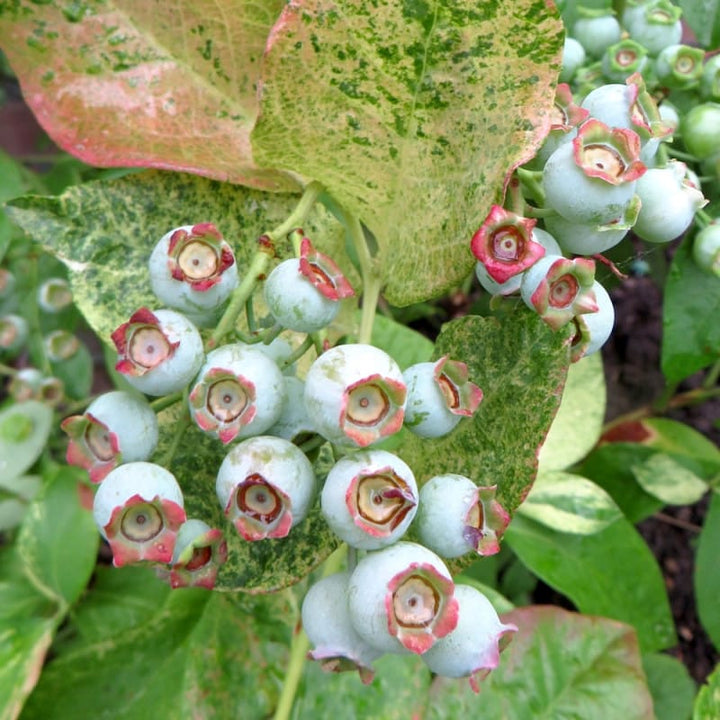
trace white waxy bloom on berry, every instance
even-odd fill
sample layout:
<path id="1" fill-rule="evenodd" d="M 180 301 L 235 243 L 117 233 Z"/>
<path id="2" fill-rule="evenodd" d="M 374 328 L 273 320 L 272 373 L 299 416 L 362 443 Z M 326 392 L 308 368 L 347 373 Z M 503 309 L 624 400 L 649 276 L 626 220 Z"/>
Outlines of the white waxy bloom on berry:
<path id="1" fill-rule="evenodd" d="M 271 313 L 281 326 L 300 332 L 314 332 L 328 325 L 336 316 L 339 310 L 338 300 L 354 295 L 354 291 L 334 261 L 314 248 L 309 238 L 302 236 L 302 230 L 296 230 L 302 237 L 300 244 L 300 257 L 286 260 L 279 264 L 270 274 L 265 283 L 264 296 Z"/>
<path id="2" fill-rule="evenodd" d="M 576 334 L 572 341 L 571 354 L 571 359 L 573 363 L 585 356 L 598 351 L 609 338 L 614 325 L 615 315 L 614 307 L 611 299 L 605 288 L 597 281 L 593 282 L 593 292 L 595 296 L 598 308 L 597 312 L 575 316 L 574 320 L 576 327 Z"/>
<path id="3" fill-rule="evenodd" d="M 279 417 L 266 434 L 283 438 L 299 445 L 306 440 L 315 436 L 315 428 L 308 415 L 304 401 L 304 393 L 305 383 L 297 377 L 286 375 L 284 379 L 286 399 Z"/>
<path id="4" fill-rule="evenodd" d="M 406 386 L 399 366 L 387 353 L 371 345 L 363 344 L 348 344 L 334 347 L 326 351 L 315 360 L 307 373 L 304 398 L 307 411 L 318 432 L 331 442 L 349 444 L 364 447 L 379 441 L 399 431 L 403 424 L 406 395 Z"/>
<path id="5" fill-rule="evenodd" d="M 418 496 L 417 484 L 409 466 L 397 456 L 383 450 L 365 450 L 346 456 L 336 463 L 327 476 L 321 495 L 321 509 L 330 528 L 351 547 L 367 550 L 379 549 L 394 542 L 404 535 L 417 510 Z"/>
<path id="6" fill-rule="evenodd" d="M 232 249 L 212 222 L 178 227 L 166 233 L 156 245 L 149 260 L 150 278 L 153 292 L 163 303 L 188 315 L 197 324 L 204 326 L 212 322 L 216 316 L 216 312 L 237 286 L 239 281 L 236 261 Z"/>
<path id="7" fill-rule="evenodd" d="M 491 278 L 482 262 L 478 261 L 475 270 L 478 280 L 482 287 L 488 292 L 494 295 L 508 295 L 519 291 L 522 284 L 522 280 L 527 270 L 515 275 L 503 283 L 498 283 Z M 532 241 L 539 244 L 545 249 L 545 254 L 552 254 L 561 255 L 562 251 L 557 241 L 550 233 L 536 227 L 532 231 Z"/>
<path id="8" fill-rule="evenodd" d="M 223 346 L 209 353 L 189 396 L 189 407 L 192 418 L 202 430 L 217 437 L 226 444 L 235 439 L 262 434 L 276 422 L 282 410 L 286 396 L 283 375 L 273 360 L 259 349 L 240 343 Z"/>
<path id="9" fill-rule="evenodd" d="M 482 390 L 468 379 L 468 370 L 466 364 L 444 356 L 437 361 L 420 363 L 410 366 L 403 374 L 407 387 L 407 398 L 405 414 L 405 426 L 418 436 L 435 438 L 444 436 L 453 430 L 463 417 L 469 417 L 475 412 L 483 397 Z"/>
<path id="10" fill-rule="evenodd" d="M 443 557 L 454 558 L 471 551 L 483 556 L 495 555 L 500 549 L 499 540 L 510 522 L 510 516 L 495 498 L 497 486 L 477 487 L 470 478 L 457 474 L 450 473 L 433 477 L 420 488 L 420 503 L 415 525 L 420 541 L 429 548 Z"/>
<path id="11" fill-rule="evenodd" d="M 636 222 L 640 209 L 640 199 L 636 194 L 623 212 L 621 216 L 606 224 L 597 226 L 578 223 L 569 221 L 559 215 L 552 216 L 545 218 L 546 226 L 560 244 L 563 249 L 551 254 L 563 255 L 563 251 L 574 254 L 589 256 L 602 253 L 618 244 L 627 234 Z"/>
<path id="12" fill-rule="evenodd" d="M 368 644 L 382 652 L 401 653 L 407 651 L 422 654 L 456 627 L 458 619 L 458 604 L 454 597 L 454 584 L 447 568 L 441 559 L 430 550 L 416 543 L 401 541 L 386 548 L 370 553 L 359 562 L 351 576 L 348 589 L 349 609 L 352 624 L 356 631 Z"/>
<path id="13" fill-rule="evenodd" d="M 109 472 L 122 463 L 147 460 L 153 452 L 158 442 L 158 425 L 155 413 L 144 398 L 122 391 L 113 391 L 97 397 L 88 407 L 84 414 L 68 417 L 61 423 L 61 427 L 70 437 L 66 458 L 68 463 L 88 470 L 90 479 L 94 483 L 100 483 Z"/>
<path id="14" fill-rule="evenodd" d="M 595 118 L 590 118 L 581 125 L 573 141 L 560 146 L 548 159 L 543 170 L 543 184 L 547 205 L 570 221 L 586 224 L 599 225 L 609 222 L 621 215 L 635 193 L 636 180 L 645 172 L 646 167 L 640 160 L 640 139 L 634 131 L 623 128 L 611 128 Z"/>
<path id="15" fill-rule="evenodd" d="M 169 569 L 164 568 L 157 573 L 170 584 L 172 588 L 185 587 L 202 587 L 208 589 L 214 588 L 219 568 L 227 561 L 227 545 L 221 530 L 211 527 L 199 519 L 188 519 L 180 528 L 177 534 L 175 546 Z"/>
<path id="16" fill-rule="evenodd" d="M 521 296 L 528 307 L 535 310 L 540 316 L 553 330 L 557 330 L 572 320 L 575 315 L 596 312 L 598 307 L 591 287 L 594 281 L 595 261 L 585 258 L 568 259 L 560 256 L 547 255 L 536 263 L 525 275 L 521 288 Z"/>
<path id="17" fill-rule="evenodd" d="M 301 450 L 287 440 L 270 436 L 259 436 L 245 440 L 232 448 L 221 464 L 216 481 L 216 491 L 218 499 L 226 515 L 244 539 L 252 541 L 268 538 L 281 538 L 287 536 L 291 529 L 305 518 L 315 497 L 316 481 L 311 463 Z"/>
<path id="18" fill-rule="evenodd" d="M 455 678 L 467 677 L 474 692 L 479 692 L 479 682 L 493 669 L 499 664 L 500 654 L 510 641 L 511 634 L 517 631 L 516 625 L 502 623 L 491 603 L 480 591 L 471 586 L 458 584 L 455 588 L 455 596 L 459 604 L 459 619 L 456 629 L 439 641 L 422 656 L 423 661 L 434 674 Z"/>
<path id="19" fill-rule="evenodd" d="M 193 323 L 180 313 L 167 309 L 163 309 L 152 312 L 147 308 L 141 308 L 132 315 L 129 321 L 118 327 L 111 335 L 118 353 L 117 371 L 123 374 L 133 387 L 149 395 L 160 396 L 182 390 L 197 373 L 204 360 L 204 351 L 201 337 Z"/>
<path id="20" fill-rule="evenodd" d="M 350 574 L 346 571 L 323 578 L 311 586 L 303 601 L 301 613 L 303 628 L 314 648 L 307 654 L 309 658 L 318 662 L 324 671 L 330 672 L 357 671 L 364 684 L 371 683 L 374 673 L 371 663 L 383 653 L 370 646 L 362 640 L 353 627 L 349 616 L 347 591 Z"/>
<path id="21" fill-rule="evenodd" d="M 94 499 L 93 514 L 95 522 L 101 534 L 108 542 L 113 554 L 113 564 L 117 567 L 142 560 L 169 563 L 172 557 L 179 528 L 186 519 L 182 492 L 174 476 L 161 466 L 146 462 L 132 462 L 120 466 L 111 471 L 100 485 Z"/>
<path id="22" fill-rule="evenodd" d="M 72 293 L 68 282 L 62 278 L 50 278 L 41 285 L 38 290 L 38 304 L 43 311 L 53 314 L 60 312 L 71 305 L 73 301 Z"/>

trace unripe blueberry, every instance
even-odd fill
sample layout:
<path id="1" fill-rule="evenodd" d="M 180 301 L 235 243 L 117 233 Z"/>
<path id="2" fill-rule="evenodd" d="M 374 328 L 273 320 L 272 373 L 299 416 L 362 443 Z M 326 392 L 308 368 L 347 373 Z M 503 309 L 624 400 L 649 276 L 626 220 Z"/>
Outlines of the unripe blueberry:
<path id="1" fill-rule="evenodd" d="M 308 237 L 303 237 L 301 244 L 301 256 L 281 263 L 271 272 L 265 283 L 264 292 L 265 299 L 272 315 L 282 326 L 300 332 L 314 332 L 328 325 L 336 316 L 339 310 L 338 300 L 353 295 L 354 291 L 342 274 L 339 268 L 330 258 L 315 250 Z"/>
<path id="2" fill-rule="evenodd" d="M 174 476 L 163 467 L 148 462 L 135 462 L 122 465 L 111 471 L 100 485 L 94 499 L 93 514 L 95 522 L 101 534 L 108 542 L 113 553 L 113 564 L 117 567 L 142 560 L 169 563 L 172 557 L 178 529 L 186 519 L 182 492 Z"/>
<path id="3" fill-rule="evenodd" d="M 586 53 L 582 44 L 578 40 L 566 35 L 564 42 L 562 57 L 562 66 L 559 79 L 562 83 L 569 83 L 573 78 L 577 70 L 584 64 L 586 57 Z"/>
<path id="4" fill-rule="evenodd" d="M 703 68 L 700 83 L 700 92 L 703 99 L 707 100 L 716 101 L 720 100 L 720 55 L 716 54 L 706 59 Z"/>
<path id="5" fill-rule="evenodd" d="M 405 415 L 405 426 L 415 434 L 422 437 L 435 438 L 444 436 L 453 430 L 463 417 L 470 417 L 475 411 L 483 398 L 482 390 L 476 385 L 468 380 L 467 366 L 463 363 L 451 360 L 445 356 L 435 362 L 428 362 L 415 364 L 406 369 L 403 375 L 408 390 Z"/>
<path id="6" fill-rule="evenodd" d="M 576 104 L 570 87 L 564 83 L 559 83 L 556 88 L 550 129 L 541 146 L 537 152 L 533 164 L 543 165 L 554 151 L 561 145 L 572 141 L 577 134 L 577 128 L 590 116 L 588 111 Z"/>
<path id="7" fill-rule="evenodd" d="M 609 128 L 598 120 L 590 119 L 583 124 L 573 142 L 563 145 L 550 156 L 543 170 L 543 183 L 547 204 L 568 220 L 585 224 L 604 224 L 623 214 L 635 193 L 635 181 L 645 172 L 645 167 L 639 160 L 640 142 L 636 133 L 627 129 Z"/>
<path id="8" fill-rule="evenodd" d="M 346 572 L 340 572 L 321 579 L 310 587 L 303 601 L 301 613 L 303 627 L 314 648 L 308 653 L 308 657 L 319 662 L 323 670 L 330 672 L 340 672 L 357 670 L 363 683 L 368 685 L 372 680 L 375 672 L 370 664 L 382 654 L 362 640 L 353 627 L 349 616 L 347 591 L 350 574 Z"/>
<path id="9" fill-rule="evenodd" d="M 619 41 L 605 50 L 601 61 L 603 74 L 609 80 L 613 82 L 622 82 L 634 73 L 642 72 L 648 63 L 647 50 L 643 46 L 631 39 L 627 38 Z"/>
<path id="10" fill-rule="evenodd" d="M 15 401 L 21 403 L 30 400 L 35 400 L 54 407 L 58 405 L 64 398 L 64 387 L 62 381 L 55 377 L 46 377 L 36 368 L 28 367 L 20 370 L 14 375 L 8 386 L 8 392 Z"/>
<path id="11" fill-rule="evenodd" d="M 453 678 L 467 677 L 474 692 L 479 692 L 479 681 L 498 665 L 500 653 L 507 645 L 510 639 L 507 633 L 515 633 L 517 629 L 516 625 L 502 623 L 489 600 L 478 590 L 471 586 L 458 584 L 455 588 L 455 593 L 459 606 L 459 617 L 456 629 L 440 640 L 421 657 L 432 673 Z"/>
<path id="12" fill-rule="evenodd" d="M 636 221 L 640 208 L 640 200 L 636 195 L 627 206 L 622 216 L 606 224 L 597 226 L 571 222 L 558 215 L 550 216 L 544 219 L 546 226 L 557 239 L 562 249 L 555 254 L 561 255 L 563 251 L 572 254 L 590 256 L 602 253 L 615 246 L 625 237 Z"/>
<path id="13" fill-rule="evenodd" d="M 677 89 L 688 89 L 698 84 L 702 74 L 704 53 L 702 49 L 680 44 L 674 44 L 664 48 L 657 57 L 654 64 L 655 72 L 661 83 L 667 87 Z"/>
<path id="14" fill-rule="evenodd" d="M 411 523 L 417 509 L 418 491 L 414 476 L 408 465 L 395 455 L 381 450 L 364 450 L 344 457 L 333 466 L 326 479 L 321 495 L 321 507 L 323 515 L 331 529 L 350 546 L 365 550 L 375 550 L 388 545 L 402 537 Z"/>
<path id="15" fill-rule="evenodd" d="M 521 289 L 521 296 L 528 307 L 535 310 L 546 323 L 556 330 L 571 321 L 576 314 L 596 312 L 597 307 L 592 290 L 595 268 L 594 261 L 584 258 L 569 259 L 557 256 L 545 256 L 526 273 Z"/>
<path id="16" fill-rule="evenodd" d="M 263 434 L 279 419 L 285 400 L 285 385 L 281 371 L 270 357 L 253 346 L 237 343 L 223 346 L 209 353 L 189 396 L 189 407 L 192 418 L 202 430 L 217 437 L 226 444 L 237 438 Z"/>
<path id="17" fill-rule="evenodd" d="M 695 262 L 704 270 L 720 277 L 720 225 L 716 219 L 712 223 L 697 233 L 694 239 L 692 252 Z"/>
<path id="18" fill-rule="evenodd" d="M 682 138 L 687 150 L 700 160 L 717 156 L 720 152 L 720 103 L 709 102 L 693 106 L 683 117 L 681 121 L 681 130 Z"/>
<path id="19" fill-rule="evenodd" d="M 351 575 L 348 588 L 348 608 L 353 626 L 364 641 L 381 652 L 400 653 L 406 651 L 421 654 L 430 649 L 436 641 L 450 633 L 457 626 L 458 604 L 454 597 L 454 584 L 447 568 L 440 558 L 419 544 L 400 541 L 386 548 L 370 553 L 360 561 Z"/>
<path id="20" fill-rule="evenodd" d="M 204 360 L 204 351 L 201 337 L 193 323 L 180 313 L 165 308 L 152 312 L 146 308 L 142 308 L 133 314 L 128 322 L 123 324 L 112 333 L 112 339 L 118 351 L 118 360 L 116 367 L 133 387 L 147 394 L 159 396 L 182 390 L 197 373 Z"/>
<path id="21" fill-rule="evenodd" d="M 21 316 L 14 314 L 8 314 L 0 317 L 0 354 L 13 355 L 18 353 L 24 346 L 29 334 L 29 327 L 27 321 Z"/>
<path id="22" fill-rule="evenodd" d="M 326 351 L 315 360 L 307 373 L 304 398 L 307 411 L 317 431 L 331 442 L 349 444 L 365 447 L 399 431 L 403 424 L 406 395 L 406 388 L 400 368 L 388 354 L 372 345 L 362 344 L 348 344 L 334 347 Z"/>
<path id="23" fill-rule="evenodd" d="M 71 305 L 73 301 L 72 293 L 69 285 L 67 281 L 61 278 L 52 278 L 45 281 L 38 290 L 38 304 L 43 311 L 53 314 L 60 312 Z"/>
<path id="24" fill-rule="evenodd" d="M 574 24 L 572 30 L 572 36 L 578 40 L 589 56 L 597 59 L 601 57 L 607 48 L 620 40 L 621 34 L 620 24 L 614 16 L 601 9 L 595 10 L 580 8 L 581 17 Z"/>
<path id="25" fill-rule="evenodd" d="M 201 587 L 209 589 L 214 588 L 219 568 L 227 561 L 227 545 L 221 530 L 211 527 L 199 519 L 188 519 L 179 529 L 169 569 L 163 569 L 158 574 L 170 584 L 172 588 L 185 587 Z"/>
<path id="26" fill-rule="evenodd" d="M 648 242 L 659 243 L 668 242 L 680 236 L 692 223 L 695 213 L 707 203 L 701 191 L 684 182 L 686 168 L 685 164 L 677 161 L 670 161 L 666 168 L 651 168 L 637 183 L 637 193 L 641 201 L 641 208 L 633 230 L 637 235 Z"/>
<path id="27" fill-rule="evenodd" d="M 166 305 L 182 312 L 201 327 L 212 324 L 218 310 L 237 286 L 239 281 L 236 261 L 232 249 L 212 223 L 180 226 L 166 233 L 155 246 L 149 260 L 149 272 L 153 292 Z"/>
<path id="28" fill-rule="evenodd" d="M 80 350 L 81 344 L 79 340 L 73 333 L 59 329 L 50 333 L 43 338 L 44 347 L 49 360 L 54 363 L 59 363 L 70 359 Z"/>
<path id="29" fill-rule="evenodd" d="M 598 351 L 610 337 L 614 324 L 615 316 L 614 307 L 610 297 L 605 289 L 598 281 L 594 281 L 592 288 L 598 308 L 596 312 L 578 315 L 574 319 L 576 327 L 576 332 L 572 341 L 571 354 L 571 359 L 574 363 L 585 356 Z"/>
<path id="30" fill-rule="evenodd" d="M 244 539 L 252 541 L 268 538 L 281 538 L 287 536 L 291 529 L 305 518 L 315 497 L 316 481 L 312 466 L 301 450 L 287 440 L 269 436 L 257 436 L 244 441 L 234 446 L 224 459 L 219 469 L 216 482 L 217 497 L 226 515 Z"/>
<path id="31" fill-rule="evenodd" d="M 88 407 L 84 414 L 66 418 L 60 426 L 70 437 L 66 459 L 68 463 L 88 470 L 90 479 L 93 483 L 100 483 L 109 472 L 122 463 L 148 460 L 158 443 L 158 425 L 155 413 L 144 398 L 122 391 L 113 391 L 97 397 Z"/>
<path id="32" fill-rule="evenodd" d="M 623 13 L 623 25 L 633 39 L 644 46 L 651 55 L 656 55 L 664 48 L 670 45 L 679 43 L 682 35 L 681 9 L 673 4 L 668 0 L 653 0 L 652 2 L 642 3 L 629 3 L 627 11 Z"/>
<path id="33" fill-rule="evenodd" d="M 481 286 L 489 293 L 496 295 L 508 295 L 519 291 L 526 271 L 524 271 L 512 277 L 504 283 L 500 284 L 494 281 L 489 275 L 483 263 L 478 261 L 475 268 L 476 276 Z M 545 254 L 562 255 L 562 249 L 553 236 L 548 232 L 539 228 L 535 227 L 532 232 L 532 241 L 538 243 L 545 249 Z"/>
<path id="34" fill-rule="evenodd" d="M 420 491 L 420 504 L 415 523 L 420 541 L 426 546 L 443 557 L 454 558 L 471 551 L 483 556 L 495 555 L 500 549 L 499 542 L 509 523 L 511 517 L 496 499 L 496 486 L 479 487 L 469 478 L 460 474 L 447 473 L 432 478 L 425 483 Z"/>

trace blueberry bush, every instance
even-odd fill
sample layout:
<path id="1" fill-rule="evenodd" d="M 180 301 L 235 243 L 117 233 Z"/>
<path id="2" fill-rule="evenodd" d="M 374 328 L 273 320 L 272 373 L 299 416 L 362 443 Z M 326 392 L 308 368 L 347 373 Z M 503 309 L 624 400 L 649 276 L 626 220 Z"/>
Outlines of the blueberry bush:
<path id="1" fill-rule="evenodd" d="M 672 651 L 678 637 L 660 567 L 635 525 L 666 507 L 708 503 L 696 550 L 695 589 L 698 616 L 715 647 L 719 648 L 720 451 L 711 439 L 667 414 L 674 408 L 710 402 L 720 394 L 720 61 L 720 5 L 715 1 L 623 0 L 474 2 L 467 0 L 298 0 L 234 1 L 0 0 L 0 47 L 6 84 L 15 83 L 51 142 L 39 157 L 0 156 L 0 578 L 0 719 L 97 718 L 461 718 L 719 718 L 720 669 L 698 687 Z M 601 352 L 617 320 L 612 295 L 633 273 L 652 275 L 663 290 L 662 396 L 606 423 L 606 389 Z M 560 605 L 532 604 L 540 581 L 564 599 Z"/>

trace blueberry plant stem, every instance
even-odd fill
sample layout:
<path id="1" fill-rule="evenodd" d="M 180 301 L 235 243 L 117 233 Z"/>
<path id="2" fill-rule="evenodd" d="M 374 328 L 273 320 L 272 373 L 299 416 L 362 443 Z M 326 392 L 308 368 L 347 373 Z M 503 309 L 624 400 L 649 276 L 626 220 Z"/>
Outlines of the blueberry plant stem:
<path id="1" fill-rule="evenodd" d="M 359 343 L 371 343 L 372 329 L 381 287 L 381 279 L 376 270 L 376 264 L 370 253 L 365 237 L 363 229 L 357 216 L 346 213 L 345 218 L 356 253 L 359 261 L 363 285 L 361 322 L 358 339 Z"/>
<path id="2" fill-rule="evenodd" d="M 233 329 L 238 317 L 245 307 L 256 287 L 258 282 L 264 279 L 271 259 L 274 255 L 275 242 L 286 235 L 292 230 L 303 224 L 323 189 L 320 183 L 313 181 L 307 185 L 298 204 L 285 221 L 275 228 L 261 237 L 258 242 L 259 248 L 253 257 L 241 283 L 234 291 L 227 308 L 207 343 L 207 349 L 211 349 L 217 346 Z"/>
<path id="3" fill-rule="evenodd" d="M 180 401 L 183 396 L 183 392 L 179 391 L 178 392 L 170 394 L 166 396 L 158 398 L 150 403 L 151 408 L 155 411 L 156 414 Z"/>
<path id="4" fill-rule="evenodd" d="M 309 641 L 304 631 L 299 627 L 293 637 L 290 650 L 290 656 L 279 700 L 272 720 L 286 720 L 290 718 L 298 686 L 306 663 L 309 646 Z M 335 573 L 341 569 L 347 553 L 347 545 L 343 544 L 328 557 L 323 566 L 322 576 L 326 577 Z"/>

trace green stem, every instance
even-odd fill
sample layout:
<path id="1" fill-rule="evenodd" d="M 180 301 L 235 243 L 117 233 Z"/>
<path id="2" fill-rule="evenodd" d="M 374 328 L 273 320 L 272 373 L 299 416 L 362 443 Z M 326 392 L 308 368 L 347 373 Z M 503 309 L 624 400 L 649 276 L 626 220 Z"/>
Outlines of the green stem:
<path id="1" fill-rule="evenodd" d="M 346 214 L 345 216 L 353 245 L 357 254 L 363 281 L 362 310 L 361 322 L 358 339 L 359 343 L 370 343 L 373 324 L 379 298 L 382 281 L 375 269 L 375 264 L 370 254 L 361 224 L 357 216 Z"/>
<path id="2" fill-rule="evenodd" d="M 317 181 L 311 181 L 305 188 L 302 196 L 298 204 L 286 220 L 266 235 L 274 242 L 284 237 L 291 231 L 303 225 L 316 201 L 324 189 L 321 183 Z"/>
<path id="3" fill-rule="evenodd" d="M 150 402 L 150 406 L 156 414 L 180 401 L 183 397 L 183 392 L 181 391 L 158 398 Z"/>
<path id="4" fill-rule="evenodd" d="M 301 628 L 294 634 L 291 645 L 289 660 L 280 697 L 272 720 L 286 720 L 290 718 L 295 698 L 305 665 L 310 644 L 306 634 Z M 347 546 L 343 544 L 331 554 L 324 563 L 322 577 L 326 577 L 339 571 L 342 566 L 346 556 Z"/>
<path id="5" fill-rule="evenodd" d="M 694 164 L 698 162 L 698 158 L 690 154 L 676 149 L 668 146 L 665 142 L 666 147 L 666 151 L 669 156 L 680 160 L 685 162 L 689 162 Z"/>
<path id="6" fill-rule="evenodd" d="M 695 221 L 698 226 L 703 229 L 711 224 L 713 220 L 712 216 L 704 210 L 697 210 L 695 214 Z"/>
<path id="7" fill-rule="evenodd" d="M 313 338 L 311 336 L 307 336 L 301 345 L 292 352 L 279 366 L 281 370 L 285 370 L 304 355 L 314 344 Z"/>
<path id="8" fill-rule="evenodd" d="M 534 200 L 538 205 L 543 206 L 545 203 L 545 194 L 542 185 L 542 171 L 533 171 L 522 168 L 517 168 L 516 172 L 522 184 L 525 196 Z"/>
<path id="9" fill-rule="evenodd" d="M 702 388 L 705 390 L 713 390 L 718 383 L 718 378 L 720 378 L 720 359 L 714 363 L 708 371 L 706 376 L 702 384 Z"/>

